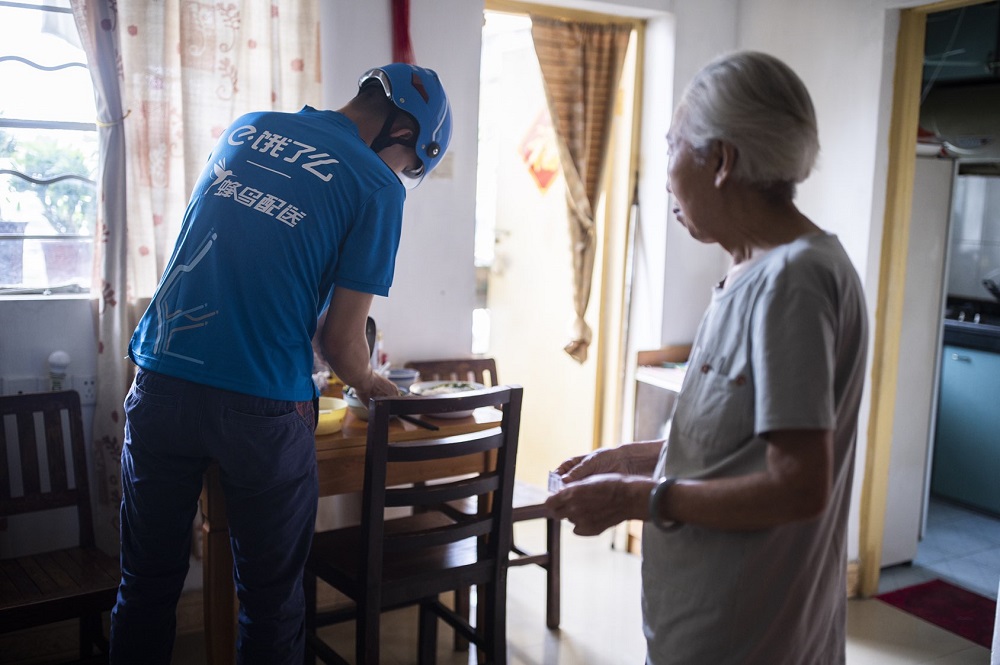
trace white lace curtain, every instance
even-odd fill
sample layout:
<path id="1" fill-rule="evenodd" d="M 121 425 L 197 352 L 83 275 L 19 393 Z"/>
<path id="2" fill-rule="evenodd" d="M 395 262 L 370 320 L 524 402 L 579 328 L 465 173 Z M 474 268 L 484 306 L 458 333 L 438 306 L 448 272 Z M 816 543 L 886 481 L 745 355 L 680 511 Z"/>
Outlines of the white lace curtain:
<path id="1" fill-rule="evenodd" d="M 319 8 L 317 0 L 230 0 L 225 3 L 195 3 L 178 0 L 71 0 L 94 80 L 101 146 L 99 231 L 95 243 L 95 283 L 101 289 L 96 316 L 98 339 L 98 397 L 94 418 L 92 460 L 96 481 L 95 527 L 98 544 L 108 552 L 118 552 L 118 509 L 121 495 L 120 460 L 123 431 L 122 405 L 133 373 L 125 354 L 135 321 L 152 293 L 174 246 L 189 193 L 218 135 L 232 119 L 246 111 L 272 109 L 292 111 L 320 103 Z"/>

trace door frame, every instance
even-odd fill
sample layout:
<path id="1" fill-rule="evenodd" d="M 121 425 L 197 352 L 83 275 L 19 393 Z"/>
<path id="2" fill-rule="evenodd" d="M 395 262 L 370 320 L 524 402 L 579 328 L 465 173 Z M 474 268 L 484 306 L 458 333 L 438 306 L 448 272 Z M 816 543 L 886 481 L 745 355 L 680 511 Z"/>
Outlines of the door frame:
<path id="1" fill-rule="evenodd" d="M 604 223 L 599 243 L 601 250 L 592 279 L 600 288 L 592 291 L 587 313 L 596 312 L 592 360 L 596 365 L 591 448 L 595 450 L 601 447 L 611 434 L 615 438 L 622 428 L 625 388 L 624 369 L 629 360 L 626 356 L 627 342 L 627 322 L 625 318 L 627 256 L 610 256 L 608 248 L 616 245 L 613 236 L 618 233 L 627 245 L 632 235 L 631 197 L 625 202 L 612 202 L 605 196 L 604 209 L 599 212 L 595 207 L 595 216 L 611 219 L 616 213 L 612 206 L 623 205 L 624 229 Z M 566 21 L 627 25 L 634 31 L 636 52 L 633 91 L 628 181 L 626 191 L 634 192 L 638 178 L 640 158 L 643 84 L 645 64 L 646 19 L 628 14 L 608 14 L 569 6 L 545 4 L 545 0 L 484 0 L 484 10 L 528 15 L 533 14 Z M 604 186 L 608 184 L 609 175 L 605 169 Z M 624 253 L 632 252 L 632 247 L 625 246 Z M 615 325 L 606 324 L 610 319 Z"/>
<path id="2" fill-rule="evenodd" d="M 929 4 L 900 10 L 889 134 L 889 150 L 886 183 L 886 204 L 884 217 L 876 304 L 871 376 L 871 402 L 864 473 L 860 506 L 859 563 L 859 594 L 865 598 L 877 593 L 881 560 L 899 361 L 899 340 L 902 328 L 905 281 L 916 158 L 915 140 L 919 123 L 919 106 L 927 15 L 932 13 L 979 4 L 985 0 L 941 0 Z"/>

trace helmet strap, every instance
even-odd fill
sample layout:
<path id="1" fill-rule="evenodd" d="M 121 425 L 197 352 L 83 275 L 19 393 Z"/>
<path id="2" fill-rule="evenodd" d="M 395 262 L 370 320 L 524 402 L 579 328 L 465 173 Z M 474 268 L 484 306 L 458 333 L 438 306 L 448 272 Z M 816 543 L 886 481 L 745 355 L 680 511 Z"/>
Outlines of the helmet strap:
<path id="1" fill-rule="evenodd" d="M 370 145 L 371 149 L 377 153 L 392 145 L 400 144 L 413 148 L 416 144 L 416 135 L 409 139 L 403 139 L 391 136 L 391 131 L 394 123 L 399 114 L 398 108 L 393 107 L 387 115 L 382 127 Z"/>

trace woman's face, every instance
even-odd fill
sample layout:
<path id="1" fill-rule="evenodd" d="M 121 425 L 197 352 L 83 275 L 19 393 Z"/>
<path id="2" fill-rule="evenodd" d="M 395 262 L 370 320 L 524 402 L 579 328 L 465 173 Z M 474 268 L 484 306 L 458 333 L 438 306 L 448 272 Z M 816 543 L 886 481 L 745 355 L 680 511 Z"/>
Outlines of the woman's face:
<path id="1" fill-rule="evenodd" d="M 673 196 L 673 214 L 695 239 L 706 243 L 718 241 L 711 229 L 719 221 L 716 205 L 719 201 L 719 192 L 715 185 L 715 159 L 712 152 L 704 156 L 698 155 L 684 137 L 683 116 L 683 106 L 677 112 L 667 137 L 668 145 L 668 176 L 667 189 Z"/>

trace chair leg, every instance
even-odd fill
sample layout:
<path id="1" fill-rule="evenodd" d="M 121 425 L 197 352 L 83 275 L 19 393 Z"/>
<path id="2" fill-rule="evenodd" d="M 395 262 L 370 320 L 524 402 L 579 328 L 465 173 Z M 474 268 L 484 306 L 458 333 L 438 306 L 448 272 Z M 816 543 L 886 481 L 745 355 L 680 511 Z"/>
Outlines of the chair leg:
<path id="1" fill-rule="evenodd" d="M 549 629 L 558 629 L 560 622 L 560 598 L 561 520 L 554 518 L 547 518 L 547 544 L 549 559 L 546 569 L 547 596 L 546 605 L 546 624 Z"/>
<path id="2" fill-rule="evenodd" d="M 80 616 L 79 623 L 79 648 L 80 658 L 84 659 L 93 655 L 93 647 L 99 643 L 102 632 L 101 617 L 99 613 L 93 612 L 89 612 Z"/>
<path id="3" fill-rule="evenodd" d="M 505 665 L 507 661 L 506 644 L 506 582 L 498 584 L 492 584 L 484 585 L 485 597 L 479 599 L 480 604 L 485 610 L 479 615 L 483 620 L 482 626 L 477 631 L 484 641 L 484 645 L 479 651 L 478 663 L 488 665 Z"/>
<path id="4" fill-rule="evenodd" d="M 468 621 L 470 618 L 470 596 L 471 594 L 469 586 L 454 590 L 454 612 Z M 455 630 L 453 648 L 457 651 L 465 651 L 469 649 L 469 644 L 468 640 Z"/>
<path id="5" fill-rule="evenodd" d="M 369 600 L 364 603 L 364 607 L 359 607 L 356 620 L 356 665 L 378 665 L 380 661 L 380 613 L 379 604 Z"/>
<path id="6" fill-rule="evenodd" d="M 436 665 L 437 633 L 438 617 L 429 604 L 421 603 L 419 607 L 418 652 L 418 665 Z"/>

